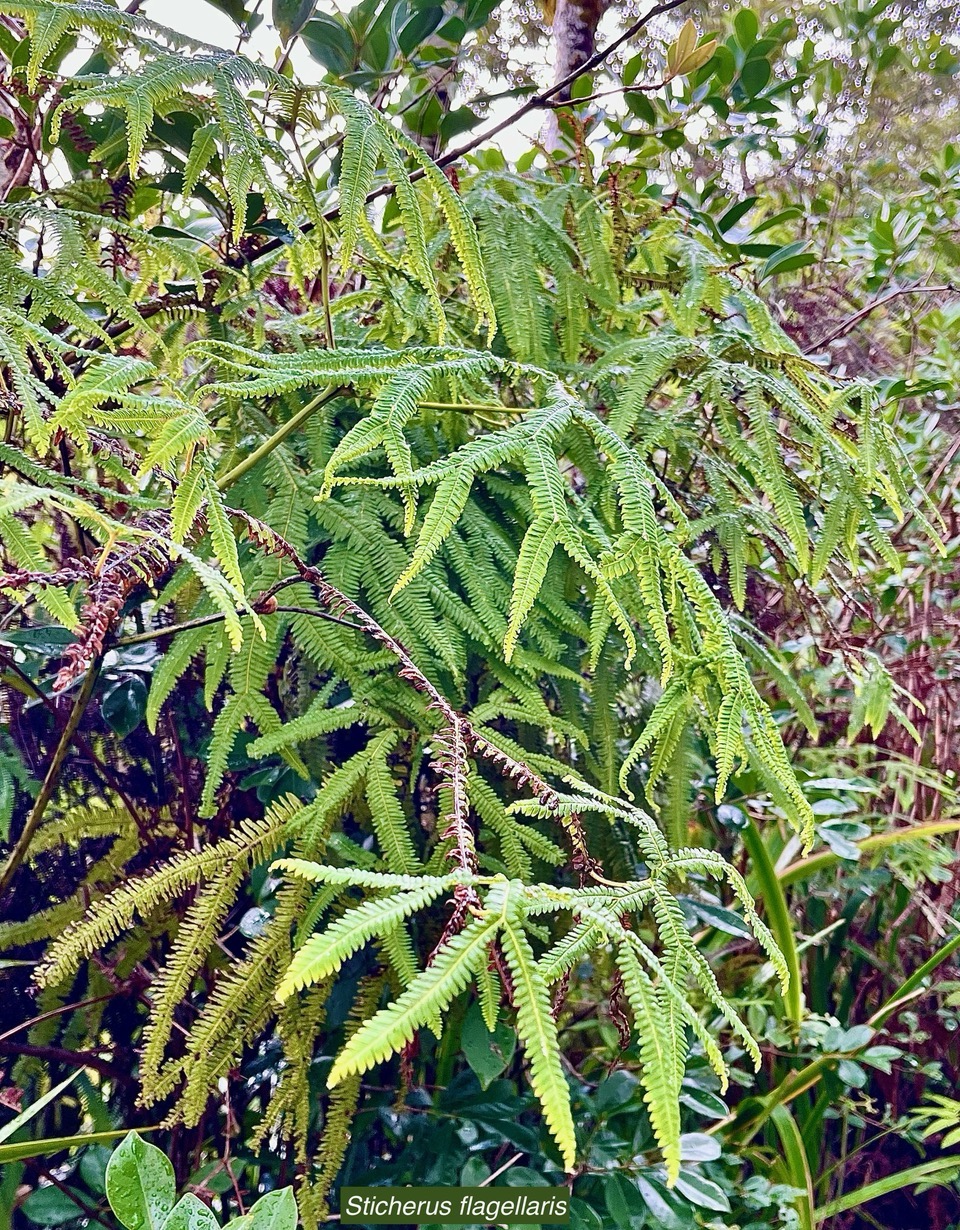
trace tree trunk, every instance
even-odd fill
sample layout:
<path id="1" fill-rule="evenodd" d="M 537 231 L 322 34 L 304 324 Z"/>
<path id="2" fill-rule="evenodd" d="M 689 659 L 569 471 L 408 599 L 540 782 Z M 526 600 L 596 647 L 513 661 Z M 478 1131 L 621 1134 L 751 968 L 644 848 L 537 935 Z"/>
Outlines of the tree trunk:
<path id="1" fill-rule="evenodd" d="M 597 27 L 611 0 L 556 0 L 553 10 L 552 23 L 554 50 L 553 84 L 564 80 L 589 60 L 596 49 Z M 544 126 L 541 139 L 548 150 L 556 147 L 559 142 L 559 130 L 555 111 L 550 111 Z M 568 86 L 556 98 L 556 102 L 570 101 L 570 90 Z"/>

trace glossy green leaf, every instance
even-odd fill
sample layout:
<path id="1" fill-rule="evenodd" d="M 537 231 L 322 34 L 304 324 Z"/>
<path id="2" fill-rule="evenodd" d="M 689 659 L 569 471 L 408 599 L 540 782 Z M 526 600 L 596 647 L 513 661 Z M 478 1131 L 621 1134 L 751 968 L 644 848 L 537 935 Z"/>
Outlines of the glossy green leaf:
<path id="1" fill-rule="evenodd" d="M 249 1211 L 249 1230 L 295 1230 L 298 1219 L 297 1205 L 292 1188 L 284 1189 L 266 1194 L 257 1201 Z"/>
<path id="2" fill-rule="evenodd" d="M 124 738 L 135 730 L 145 717 L 147 697 L 147 687 L 140 675 L 128 675 L 109 685 L 104 692 L 100 704 L 101 714 L 108 725 L 120 738 Z"/>
<path id="3" fill-rule="evenodd" d="M 761 282 L 779 274 L 790 272 L 814 263 L 816 259 L 812 252 L 804 251 L 807 241 L 796 241 L 781 248 L 767 259 L 760 273 Z"/>
<path id="4" fill-rule="evenodd" d="M 289 43 L 302 29 L 311 16 L 315 5 L 315 0 L 273 0 L 272 7 L 273 21 L 284 43 Z"/>
<path id="5" fill-rule="evenodd" d="M 162 1230 L 219 1230 L 219 1223 L 211 1209 L 200 1201 L 194 1193 L 188 1193 L 181 1197 L 162 1224 Z"/>
<path id="6" fill-rule="evenodd" d="M 728 1197 L 718 1185 L 695 1171 L 682 1169 L 675 1184 L 675 1189 L 697 1207 L 719 1212 L 730 1212 L 730 1203 Z"/>
<path id="7" fill-rule="evenodd" d="M 313 58 L 329 71 L 339 76 L 349 72 L 354 66 L 356 49 L 352 35 L 343 22 L 330 15 L 318 13 L 308 21 L 301 32 L 301 41 Z"/>
<path id="8" fill-rule="evenodd" d="M 737 41 L 742 49 L 748 49 L 757 39 L 759 32 L 759 22 L 755 13 L 750 8 L 739 8 L 736 13 L 734 19 L 734 25 Z"/>
<path id="9" fill-rule="evenodd" d="M 464 1055 L 484 1090 L 488 1089 L 494 1080 L 501 1075 L 511 1062 L 516 1048 L 516 1032 L 503 1023 L 498 1023 L 491 1034 L 484 1021 L 479 1003 L 473 1003 L 467 1013 L 461 1029 L 461 1047 Z"/>
<path id="10" fill-rule="evenodd" d="M 163 1230 L 164 1223 L 174 1206 L 176 1193 L 173 1166 L 161 1150 L 143 1140 L 134 1132 L 130 1132 L 117 1147 L 112 1156 L 106 1170 L 106 1192 L 111 1208 L 126 1230 Z"/>
<path id="11" fill-rule="evenodd" d="M 55 1185 L 47 1185 L 38 1188 L 29 1194 L 20 1207 L 23 1215 L 30 1222 L 44 1230 L 48 1230 L 76 1220 L 83 1212 L 82 1196 L 78 1191 L 74 1200 L 69 1193 L 72 1189 L 63 1190 Z"/>

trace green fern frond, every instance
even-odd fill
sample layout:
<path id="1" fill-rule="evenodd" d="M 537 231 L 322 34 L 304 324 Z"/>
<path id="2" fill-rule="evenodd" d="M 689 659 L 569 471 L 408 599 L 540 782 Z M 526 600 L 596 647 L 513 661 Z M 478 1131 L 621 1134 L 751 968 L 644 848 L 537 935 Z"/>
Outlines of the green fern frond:
<path id="1" fill-rule="evenodd" d="M 377 736 L 370 743 L 370 759 L 366 774 L 366 796 L 377 840 L 388 868 L 396 873 L 411 876 L 416 875 L 420 864 L 414 848 L 403 812 L 396 794 L 396 788 L 390 772 L 387 757 L 396 741 L 396 733 L 391 731 Z"/>
<path id="2" fill-rule="evenodd" d="M 455 874 L 442 877 L 421 875 L 409 876 L 383 872 L 366 871 L 360 868 L 327 866 L 298 858 L 284 858 L 276 861 L 274 867 L 278 870 L 318 883 L 346 885 L 374 889 L 395 889 L 407 892 L 436 887 L 440 892 L 456 884 L 459 877 Z"/>
<path id="3" fill-rule="evenodd" d="M 218 874 L 226 867 L 257 857 L 266 859 L 282 842 L 282 826 L 288 815 L 282 805 L 275 805 L 262 822 L 242 822 L 236 835 L 197 851 L 176 855 L 158 871 L 127 883 L 91 907 L 84 919 L 73 926 L 50 947 L 38 972 L 38 981 L 45 986 L 54 985 L 75 970 L 81 961 L 131 927 L 137 914 L 143 918 L 163 903 L 195 884 Z"/>
<path id="4" fill-rule="evenodd" d="M 573 1170 L 576 1158 L 576 1139 L 570 1104 L 570 1091 L 561 1063 L 557 1029 L 547 988 L 523 929 L 523 921 L 508 899 L 505 904 L 500 941 L 512 978 L 517 1008 L 517 1032 L 530 1066 L 530 1083 L 541 1104 L 547 1125 L 558 1145 L 566 1171 Z"/>
<path id="5" fill-rule="evenodd" d="M 383 936 L 395 930 L 397 924 L 435 900 L 445 889 L 433 884 L 422 888 L 383 899 L 370 900 L 349 911 L 323 932 L 309 939 L 296 953 L 277 991 L 277 999 L 282 1002 L 295 992 L 320 981 L 339 970 L 348 957 L 365 945 L 375 936 Z"/>
<path id="6" fill-rule="evenodd" d="M 680 1082 L 675 1079 L 677 1038 L 665 1025 L 663 1015 L 663 1002 L 630 945 L 622 942 L 617 948 L 617 963 L 623 982 L 624 990 L 632 1011 L 639 1042 L 643 1093 L 655 1139 L 663 1155 L 669 1184 L 673 1185 L 679 1174 L 681 1159 L 681 1124 L 679 1098 Z"/>
<path id="7" fill-rule="evenodd" d="M 189 991 L 192 981 L 204 962 L 235 899 L 238 886 L 247 872 L 247 860 L 236 859 L 200 890 L 178 930 L 176 940 L 164 964 L 160 974 L 151 987 L 149 1018 L 144 1030 L 140 1060 L 142 1081 L 146 1087 L 153 1087 L 155 1097 L 160 1083 L 160 1070 L 168 1040 L 173 1029 L 175 1013 Z"/>
<path id="8" fill-rule="evenodd" d="M 487 900 L 487 913 L 472 921 L 437 952 L 432 962 L 391 1006 L 380 1011 L 364 1024 L 346 1044 L 335 1061 L 327 1082 L 331 1089 L 350 1076 L 363 1073 L 401 1049 L 437 1012 L 441 1012 L 468 984 L 478 968 L 487 958 L 487 948 L 500 924 L 506 886 L 492 889 Z"/>

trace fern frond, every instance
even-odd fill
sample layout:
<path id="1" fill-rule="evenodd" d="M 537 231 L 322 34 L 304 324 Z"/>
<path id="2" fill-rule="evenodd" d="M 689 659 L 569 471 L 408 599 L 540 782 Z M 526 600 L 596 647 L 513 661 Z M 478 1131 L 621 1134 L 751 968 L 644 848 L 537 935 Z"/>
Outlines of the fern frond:
<path id="1" fill-rule="evenodd" d="M 449 231 L 450 238 L 461 264 L 470 294 L 477 309 L 481 325 L 486 320 L 488 345 L 492 344 L 497 324 L 496 316 L 481 249 L 473 220 L 468 213 L 460 196 L 454 189 L 445 175 L 432 159 L 428 157 L 420 145 L 398 129 L 393 129 L 390 134 L 398 144 L 418 165 L 433 190 Z"/>
<path id="2" fill-rule="evenodd" d="M 512 977 L 517 1008 L 517 1032 L 530 1066 L 530 1083 L 541 1104 L 547 1125 L 558 1145 L 566 1171 L 573 1170 L 576 1158 L 576 1139 L 570 1104 L 570 1092 L 560 1059 L 559 1041 L 548 990 L 523 929 L 522 919 L 508 901 L 504 913 L 500 942 Z"/>
<path id="3" fill-rule="evenodd" d="M 389 769 L 387 756 L 396 741 L 396 732 L 389 731 L 375 737 L 370 743 L 370 759 L 366 774 L 366 796 L 377 840 L 388 868 L 398 874 L 413 876 L 418 872 L 419 863 Z"/>
<path id="4" fill-rule="evenodd" d="M 281 889 L 273 916 L 263 933 L 253 941 L 245 957 L 217 981 L 186 1041 L 187 1053 L 183 1064 L 184 1083 L 177 1107 L 186 1124 L 196 1124 L 206 1107 L 210 1093 L 244 1045 L 263 1029 L 276 1008 L 274 995 L 277 983 L 290 958 L 292 928 L 302 912 L 306 895 L 305 885 L 294 883 Z M 146 1082 L 143 1099 L 152 1101 L 161 1093 Z"/>
<path id="5" fill-rule="evenodd" d="M 348 957 L 365 945 L 375 936 L 388 934 L 401 922 L 412 914 L 426 907 L 445 890 L 432 883 L 422 888 L 383 899 L 370 900 L 349 911 L 323 932 L 309 939 L 296 953 L 277 991 L 277 999 L 282 1003 L 295 992 L 320 981 L 339 970 Z"/>
<path id="6" fill-rule="evenodd" d="M 545 579 L 550 560 L 558 539 L 557 522 L 542 516 L 532 522 L 521 544 L 514 578 L 509 621 L 504 640 L 504 656 L 506 661 L 510 663 L 524 620 L 532 608 Z"/>
<path id="7" fill-rule="evenodd" d="M 423 875 L 411 876 L 375 871 L 367 871 L 360 868 L 327 866 L 298 858 L 284 858 L 276 861 L 274 866 L 278 871 L 285 872 L 313 882 L 354 886 L 373 889 L 393 889 L 409 891 L 436 887 L 439 892 L 451 887 L 458 882 L 458 873 L 440 877 Z"/>
<path id="8" fill-rule="evenodd" d="M 328 1079 L 328 1087 L 334 1088 L 343 1080 L 355 1074 L 361 1074 L 401 1049 L 437 1012 L 441 1012 L 467 985 L 481 963 L 487 960 L 487 947 L 499 928 L 506 886 L 492 889 L 487 900 L 487 911 L 482 917 L 474 919 L 435 954 L 432 964 L 420 974 L 395 1003 L 379 1012 L 363 1025 L 347 1043 L 336 1059 Z"/>
<path id="9" fill-rule="evenodd" d="M 473 482 L 474 472 L 472 468 L 458 467 L 442 478 L 425 517 L 413 555 L 407 567 L 396 581 L 391 597 L 397 594 L 419 574 L 437 552 L 465 508 Z"/>
<path id="10" fill-rule="evenodd" d="M 631 1008 L 639 1041 L 643 1093 L 655 1139 L 663 1154 L 669 1185 L 673 1184 L 679 1175 L 681 1152 L 680 1084 L 675 1075 L 678 1040 L 663 1015 L 663 1003 L 630 944 L 622 943 L 617 947 L 617 965 L 623 981 L 624 991 Z"/>
<path id="11" fill-rule="evenodd" d="M 247 859 L 236 859 L 201 889 L 179 928 L 175 942 L 163 966 L 160 974 L 151 987 L 149 1018 L 144 1030 L 140 1060 L 142 1081 L 147 1086 L 153 1086 L 155 1092 L 167 1042 L 172 1031 L 176 1011 L 188 993 L 193 979 L 203 964 L 235 899 L 237 889 L 247 870 Z"/>
<path id="12" fill-rule="evenodd" d="M 189 887 L 218 873 L 235 862 L 268 857 L 282 842 L 282 826 L 288 816 L 282 805 L 274 805 L 262 822 L 242 822 L 236 835 L 197 851 L 176 855 L 158 871 L 127 883 L 91 907 L 86 916 L 55 941 L 47 953 L 37 976 L 41 986 L 54 985 L 75 970 L 81 961 L 131 927 L 137 914 L 144 918 L 160 905 Z"/>

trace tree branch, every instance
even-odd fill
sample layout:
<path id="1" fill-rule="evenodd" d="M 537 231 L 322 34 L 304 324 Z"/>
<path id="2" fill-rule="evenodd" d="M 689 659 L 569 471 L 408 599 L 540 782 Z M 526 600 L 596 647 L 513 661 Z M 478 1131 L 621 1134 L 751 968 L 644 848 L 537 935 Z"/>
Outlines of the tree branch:
<path id="1" fill-rule="evenodd" d="M 544 101 L 541 105 L 546 108 L 555 109 L 580 105 L 610 96 L 641 92 L 655 92 L 668 83 L 662 80 L 657 82 L 637 85 L 620 85 L 585 96 L 574 99 L 556 99 Z M 583 70 L 579 70 L 582 76 Z"/>
<path id="2" fill-rule="evenodd" d="M 53 1062 L 66 1064 L 75 1067 L 84 1067 L 89 1068 L 119 1083 L 131 1083 L 134 1079 L 133 1073 L 125 1070 L 89 1051 L 77 1052 L 54 1046 L 45 1046 L 9 1041 L 0 1041 L 0 1054 L 30 1056 Z"/>
<path id="3" fill-rule="evenodd" d="M 899 288 L 875 300 L 847 318 L 824 337 L 804 350 L 803 354 L 809 354 L 817 351 L 848 333 L 859 323 L 874 311 L 899 297 L 914 294 L 960 293 L 960 289 L 952 284 L 934 286 L 917 285 Z"/>
<path id="4" fill-rule="evenodd" d="M 14 846 L 0 875 L 0 898 L 2 898 L 28 851 L 30 843 L 40 824 L 58 783 L 63 764 L 68 754 L 72 740 L 92 694 L 99 670 L 99 658 L 90 665 L 78 693 L 46 774 L 39 793 L 18 840 Z"/>
<path id="5" fill-rule="evenodd" d="M 536 110 L 551 110 L 557 105 L 553 101 L 580 77 L 592 71 L 604 62 L 624 44 L 637 36 L 653 19 L 684 4 L 687 0 L 662 0 L 620 35 L 595 53 L 574 71 L 545 90 L 530 97 L 504 119 L 435 160 L 438 167 L 443 168 L 456 162 L 467 154 L 516 124 L 527 115 Z M 276 238 L 269 241 L 258 251 L 253 259 L 258 260 L 271 254 L 284 245 L 284 239 Z M 369 193 L 366 198 L 367 202 L 395 193 L 395 185 L 385 184 Z M 339 215 L 339 207 L 335 206 L 323 214 L 324 220 L 335 220 Z M 421 167 L 410 173 L 410 181 L 417 181 L 426 174 Z M 228 263 L 235 267 L 248 263 L 246 257 L 233 257 Z M 300 229 L 305 235 L 314 229 L 314 224 L 307 222 Z M 574 100 L 569 106 L 587 100 Z"/>

